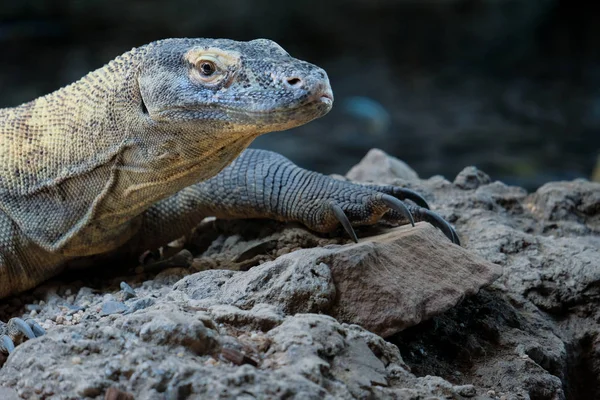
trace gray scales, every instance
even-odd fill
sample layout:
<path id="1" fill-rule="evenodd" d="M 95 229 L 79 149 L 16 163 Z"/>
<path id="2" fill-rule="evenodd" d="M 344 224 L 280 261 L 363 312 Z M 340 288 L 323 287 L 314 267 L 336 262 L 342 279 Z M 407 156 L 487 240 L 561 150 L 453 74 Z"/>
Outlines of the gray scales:
<path id="1" fill-rule="evenodd" d="M 317 232 L 334 232 L 341 227 L 356 241 L 354 226 L 376 224 L 381 218 L 398 222 L 426 221 L 442 230 L 454 243 L 460 244 L 455 230 L 430 208 L 422 196 L 410 190 L 394 186 L 362 185 L 337 179 L 300 168 L 277 153 L 246 148 L 260 134 L 293 128 L 328 114 L 334 99 L 326 72 L 313 64 L 293 58 L 276 43 L 264 39 L 242 42 L 220 39 L 164 39 L 131 50 L 74 83 L 18 107 L 0 109 L 0 299 L 33 288 L 71 265 L 99 256 L 123 257 L 159 247 L 185 234 L 207 216 L 226 219 L 243 218 L 269 218 L 281 221 L 297 221 Z M 0 325 L 0 352 L 11 352 L 16 344 L 45 333 L 35 321 L 16 318 Z"/>

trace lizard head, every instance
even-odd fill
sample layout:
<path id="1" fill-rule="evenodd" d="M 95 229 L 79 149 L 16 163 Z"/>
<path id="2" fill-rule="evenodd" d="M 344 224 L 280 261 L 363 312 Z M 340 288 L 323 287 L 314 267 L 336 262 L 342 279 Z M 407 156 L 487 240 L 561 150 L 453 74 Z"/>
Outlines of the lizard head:
<path id="1" fill-rule="evenodd" d="M 284 130 L 298 126 L 325 115 L 332 108 L 333 96 L 326 72 L 313 64 L 293 58 L 275 42 L 264 39 L 242 42 L 220 39 L 171 39 L 157 42 L 149 48 L 142 61 L 138 79 L 143 109 L 154 124 L 179 125 L 183 127 L 199 129 L 212 135 L 223 133 L 239 136 L 254 137 L 267 132 Z"/>

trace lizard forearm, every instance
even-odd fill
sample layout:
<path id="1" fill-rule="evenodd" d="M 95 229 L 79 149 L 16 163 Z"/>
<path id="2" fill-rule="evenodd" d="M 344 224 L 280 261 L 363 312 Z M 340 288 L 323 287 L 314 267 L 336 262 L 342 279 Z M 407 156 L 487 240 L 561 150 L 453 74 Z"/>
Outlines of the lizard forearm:
<path id="1" fill-rule="evenodd" d="M 231 164 L 211 179 L 189 186 L 173 196 L 154 205 L 142 215 L 143 220 L 139 238 L 135 243 L 137 253 L 158 247 L 186 234 L 204 218 L 210 216 L 224 219 L 267 218 L 283 221 L 297 221 L 316 231 L 329 232 L 339 227 L 340 217 L 334 213 L 335 206 L 349 219 L 348 224 L 356 226 L 374 223 L 385 214 L 391 215 L 394 220 L 410 220 L 405 209 L 395 210 L 390 208 L 389 194 L 402 198 L 409 198 L 421 204 L 426 202 L 412 192 L 393 187 L 382 186 L 374 188 L 334 179 L 328 176 L 300 168 L 285 157 L 273 152 L 248 148 Z M 409 205 L 415 218 L 419 220 L 431 220 L 423 208 Z M 446 225 L 440 221 L 437 226 Z"/>
<path id="2" fill-rule="evenodd" d="M 230 165 L 213 178 L 190 186 L 182 190 L 175 195 L 154 205 L 142 215 L 143 220 L 137 245 L 139 251 L 158 247 L 187 233 L 205 217 L 212 216 L 223 219 L 268 218 L 284 221 L 299 221 L 311 226 L 323 229 L 319 211 L 322 207 L 321 197 L 324 193 L 337 192 L 335 186 L 340 186 L 339 199 L 353 196 L 342 188 L 344 183 L 335 181 L 327 176 L 303 169 L 279 154 L 263 150 L 247 149 Z M 356 195 L 360 196 L 361 190 L 355 188 Z"/>

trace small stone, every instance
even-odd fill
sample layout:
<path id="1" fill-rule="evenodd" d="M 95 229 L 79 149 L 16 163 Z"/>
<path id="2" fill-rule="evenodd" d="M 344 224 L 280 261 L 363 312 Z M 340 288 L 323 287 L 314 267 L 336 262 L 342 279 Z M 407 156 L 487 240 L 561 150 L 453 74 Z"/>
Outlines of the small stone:
<path id="1" fill-rule="evenodd" d="M 147 308 L 155 304 L 155 299 L 150 297 L 145 297 L 140 299 L 133 302 L 130 306 L 127 312 L 127 313 L 131 313 L 140 310 Z"/>
<path id="2" fill-rule="evenodd" d="M 71 358 L 72 365 L 73 364 L 77 365 L 81 364 L 82 360 L 81 357 L 75 356 Z"/>
<path id="3" fill-rule="evenodd" d="M 124 298 L 125 300 L 133 298 L 137 296 L 136 292 L 135 291 L 130 285 L 123 281 L 120 283 L 120 287 L 123 292 Z"/>
<path id="4" fill-rule="evenodd" d="M 65 308 L 68 310 L 66 311 L 67 315 L 73 315 L 77 313 L 81 312 L 85 309 L 84 308 L 80 306 L 71 305 Z"/>
<path id="5" fill-rule="evenodd" d="M 193 255 L 189 251 L 184 249 L 179 252 L 173 256 L 164 260 L 144 266 L 144 270 L 149 272 L 152 271 L 160 271 L 165 270 L 171 268 L 189 268 L 193 261 Z"/>
<path id="6" fill-rule="evenodd" d="M 455 392 L 461 396 L 466 397 L 474 397 L 476 394 L 476 390 L 474 386 L 469 384 L 468 385 L 464 385 L 456 386 L 453 388 Z"/>
<path id="7" fill-rule="evenodd" d="M 473 166 L 471 166 L 463 169 L 456 177 L 453 183 L 460 188 L 465 190 L 469 190 L 476 189 L 480 186 L 491 183 L 490 177 L 484 172 L 480 170 Z"/>
<path id="8" fill-rule="evenodd" d="M 81 302 L 80 307 L 81 309 L 85 309 L 89 307 L 91 304 L 92 303 L 88 300 L 85 300 Z"/>
<path id="9" fill-rule="evenodd" d="M 27 311 L 38 311 L 38 313 L 41 309 L 41 306 L 36 304 L 28 304 L 24 306 Z"/>
<path id="10" fill-rule="evenodd" d="M 103 303 L 102 306 L 100 313 L 102 317 L 103 316 L 119 313 L 122 313 L 128 310 L 128 307 L 123 303 L 122 302 L 110 300 Z"/>
<path id="11" fill-rule="evenodd" d="M 110 387 L 106 392 L 105 396 L 105 400 L 133 400 L 134 396 L 131 394 L 120 390 L 114 387 Z"/>
<path id="12" fill-rule="evenodd" d="M 94 385 L 92 386 L 84 387 L 80 394 L 85 397 L 95 397 L 99 396 L 102 392 L 102 389 L 99 387 Z"/>
<path id="13" fill-rule="evenodd" d="M 258 364 L 256 361 L 237 350 L 232 348 L 223 348 L 221 352 L 221 356 L 222 358 L 231 362 L 236 365 L 249 364 L 256 367 Z"/>
<path id="14" fill-rule="evenodd" d="M 57 315 L 55 320 L 56 324 L 64 324 L 65 322 L 65 317 L 62 315 Z"/>
<path id="15" fill-rule="evenodd" d="M 30 312 L 30 316 L 33 317 L 37 316 L 38 315 L 38 311 L 36 310 L 31 310 Z"/>

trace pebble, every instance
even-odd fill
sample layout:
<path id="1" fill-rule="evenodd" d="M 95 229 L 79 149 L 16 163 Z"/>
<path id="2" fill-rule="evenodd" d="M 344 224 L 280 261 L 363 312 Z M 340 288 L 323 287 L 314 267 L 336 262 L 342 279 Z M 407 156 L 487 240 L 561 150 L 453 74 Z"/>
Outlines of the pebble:
<path id="1" fill-rule="evenodd" d="M 66 311 L 67 315 L 73 315 L 84 310 L 84 308 L 79 306 L 68 306 L 67 308 L 66 306 Z"/>
<path id="2" fill-rule="evenodd" d="M 27 311 L 39 311 L 41 310 L 41 306 L 36 304 L 28 304 L 24 306 Z"/>
<path id="3" fill-rule="evenodd" d="M 78 313 L 74 315 L 73 314 L 73 318 L 72 322 L 75 324 L 79 323 L 81 321 L 83 314 L 83 312 L 79 313 Z"/>
<path id="4" fill-rule="evenodd" d="M 122 313 L 128 310 L 128 308 L 123 302 L 108 300 L 110 301 L 103 302 L 102 307 L 100 312 L 102 316 L 114 314 L 118 313 Z"/>
<path id="5" fill-rule="evenodd" d="M 57 315 L 55 319 L 56 324 L 64 324 L 65 322 L 65 317 L 62 315 Z"/>
<path id="6" fill-rule="evenodd" d="M 155 299 L 149 297 L 145 297 L 138 300 L 137 300 L 131 304 L 127 313 L 131 313 L 151 306 L 155 303 Z"/>
<path id="7" fill-rule="evenodd" d="M 85 301 L 82 301 L 80 305 L 81 309 L 85 309 L 89 307 L 91 304 L 92 303 L 88 300 L 83 300 Z"/>
<path id="8" fill-rule="evenodd" d="M 120 284 L 121 291 L 122 289 L 124 296 L 125 300 L 136 297 L 137 295 L 135 291 L 130 285 L 123 281 Z"/>
<path id="9" fill-rule="evenodd" d="M 466 384 L 468 385 L 464 385 L 456 386 L 454 388 L 455 392 L 464 397 L 474 397 L 476 394 L 476 390 L 474 386 L 470 384 Z"/>
<path id="10" fill-rule="evenodd" d="M 81 357 L 75 356 L 71 358 L 71 360 L 72 364 L 76 364 L 77 365 L 81 364 L 82 360 Z"/>

